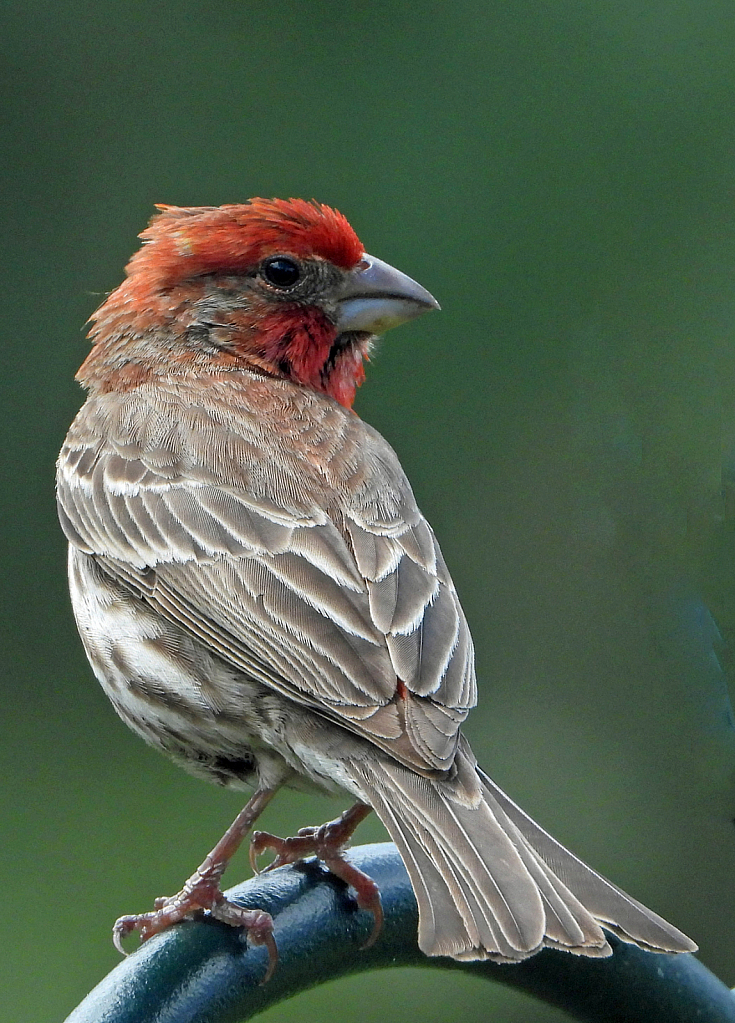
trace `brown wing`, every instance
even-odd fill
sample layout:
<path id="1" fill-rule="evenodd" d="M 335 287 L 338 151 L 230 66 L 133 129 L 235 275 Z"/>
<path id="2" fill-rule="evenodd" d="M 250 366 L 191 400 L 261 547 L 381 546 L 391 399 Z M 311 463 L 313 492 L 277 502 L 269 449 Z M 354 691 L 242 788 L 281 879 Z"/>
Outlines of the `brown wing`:
<path id="1" fill-rule="evenodd" d="M 144 391 L 89 399 L 72 426 L 59 460 L 58 491 L 61 522 L 71 543 L 97 558 L 106 570 L 233 665 L 379 745 L 406 764 L 424 772 L 446 769 L 453 760 L 459 726 L 475 701 L 473 650 L 466 622 L 431 529 L 421 515 L 394 452 L 376 432 L 329 401 L 288 384 L 256 382 L 243 389 L 237 415 L 232 414 L 233 385 L 209 388 L 206 399 Z"/>

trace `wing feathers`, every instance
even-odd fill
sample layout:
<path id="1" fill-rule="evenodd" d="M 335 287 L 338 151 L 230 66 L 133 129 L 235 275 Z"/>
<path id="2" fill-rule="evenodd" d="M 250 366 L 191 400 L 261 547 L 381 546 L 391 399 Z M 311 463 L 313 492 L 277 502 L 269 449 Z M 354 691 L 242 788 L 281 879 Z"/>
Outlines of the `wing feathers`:
<path id="1" fill-rule="evenodd" d="M 218 523 L 241 541 L 244 547 L 260 552 L 273 554 L 285 552 L 290 547 L 295 527 L 276 521 L 267 515 L 257 511 L 231 493 L 220 488 L 205 486 L 189 492 L 201 508 L 207 511 Z M 181 487 L 171 493 L 181 493 Z"/>
<path id="2" fill-rule="evenodd" d="M 141 389 L 133 395 L 102 395 L 88 401 L 73 425 L 59 460 L 58 490 L 62 521 L 71 543 L 101 559 L 107 571 L 142 592 L 145 599 L 234 665 L 288 694 L 327 712 L 350 729 L 392 749 L 395 756 L 419 770 L 445 769 L 454 755 L 458 728 L 475 696 L 472 644 L 459 604 L 430 528 L 422 517 L 394 454 L 382 438 L 359 420 L 298 390 L 288 396 L 304 405 L 299 415 L 277 421 L 291 425 L 292 435 L 285 444 L 261 416 L 249 413 L 246 397 L 233 417 L 231 380 L 218 398 L 205 407 L 201 397 L 182 401 Z M 400 682 L 414 695 L 400 716 L 396 704 Z M 149 586 L 149 569 L 155 570 L 155 585 Z"/>
<path id="3" fill-rule="evenodd" d="M 421 640 L 418 675 L 412 688 L 417 694 L 426 696 L 436 693 L 440 687 L 448 666 L 449 661 L 457 645 L 461 625 L 467 628 L 455 594 L 447 586 L 439 586 L 435 599 L 427 606 L 420 626 Z"/>
<path id="4" fill-rule="evenodd" d="M 289 549 L 307 560 L 324 574 L 334 579 L 342 586 L 355 591 L 364 591 L 365 579 L 357 569 L 355 562 L 345 540 L 333 523 L 327 522 L 322 525 L 314 525 L 307 528 L 295 529 L 292 533 Z"/>
<path id="5" fill-rule="evenodd" d="M 371 532 L 352 520 L 348 518 L 347 523 L 347 528 L 352 545 L 358 570 L 365 580 L 376 581 L 393 572 L 401 558 L 403 551 L 399 544 L 391 538 L 382 536 Z"/>

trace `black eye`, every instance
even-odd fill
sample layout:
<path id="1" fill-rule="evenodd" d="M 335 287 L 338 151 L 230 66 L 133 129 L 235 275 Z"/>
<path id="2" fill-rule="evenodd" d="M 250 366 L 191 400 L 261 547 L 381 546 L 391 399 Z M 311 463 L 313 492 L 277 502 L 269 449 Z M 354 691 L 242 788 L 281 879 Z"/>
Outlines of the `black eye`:
<path id="1" fill-rule="evenodd" d="M 263 276 L 268 283 L 275 287 L 282 289 L 290 288 L 298 282 L 301 276 L 301 269 L 295 261 L 286 257 L 278 256 L 267 260 L 263 265 L 262 272 Z"/>

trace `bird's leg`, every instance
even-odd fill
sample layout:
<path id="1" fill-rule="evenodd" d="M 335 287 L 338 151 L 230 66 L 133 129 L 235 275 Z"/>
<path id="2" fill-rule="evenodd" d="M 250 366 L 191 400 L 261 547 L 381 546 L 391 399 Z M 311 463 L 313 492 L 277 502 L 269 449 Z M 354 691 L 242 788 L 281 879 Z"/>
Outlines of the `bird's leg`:
<path id="1" fill-rule="evenodd" d="M 300 829 L 295 837 L 280 838 L 265 832 L 254 832 L 251 838 L 250 851 L 251 866 L 258 873 L 257 856 L 270 848 L 277 854 L 265 871 L 315 855 L 334 874 L 355 890 L 359 907 L 372 913 L 374 920 L 373 929 L 363 948 L 371 946 L 379 935 L 383 921 L 383 910 L 378 886 L 369 876 L 358 869 L 344 858 L 344 852 L 356 828 L 371 811 L 371 806 L 358 802 L 334 820 L 317 827 L 308 827 Z"/>
<path id="2" fill-rule="evenodd" d="M 270 978 L 277 961 L 277 951 L 273 935 L 273 923 L 270 914 L 263 911 L 246 909 L 228 900 L 221 891 L 219 882 L 230 860 L 257 819 L 276 792 L 275 788 L 257 790 L 217 844 L 176 895 L 155 899 L 152 912 L 120 917 L 113 927 L 113 940 L 116 947 L 123 955 L 122 939 L 137 929 L 142 942 L 175 923 L 208 910 L 211 916 L 232 926 L 245 928 L 252 944 L 266 944 L 269 954 L 269 965 L 264 982 Z"/>

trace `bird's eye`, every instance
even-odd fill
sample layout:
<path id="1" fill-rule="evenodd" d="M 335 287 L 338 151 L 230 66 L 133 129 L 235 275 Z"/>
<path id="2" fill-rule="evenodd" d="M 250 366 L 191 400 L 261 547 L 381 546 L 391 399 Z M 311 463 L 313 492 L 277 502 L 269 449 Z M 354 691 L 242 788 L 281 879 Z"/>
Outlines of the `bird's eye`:
<path id="1" fill-rule="evenodd" d="M 277 288 L 284 289 L 290 288 L 298 282 L 301 276 L 301 269 L 295 261 L 286 257 L 278 256 L 269 259 L 263 264 L 262 271 L 263 276 L 268 283 Z"/>

